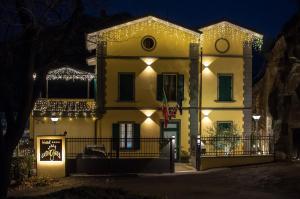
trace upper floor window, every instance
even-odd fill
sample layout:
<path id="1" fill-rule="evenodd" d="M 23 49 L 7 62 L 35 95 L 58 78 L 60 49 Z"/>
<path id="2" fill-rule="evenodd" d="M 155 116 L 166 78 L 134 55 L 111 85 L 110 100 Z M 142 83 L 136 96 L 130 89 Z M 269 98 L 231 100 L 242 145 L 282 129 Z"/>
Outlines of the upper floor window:
<path id="1" fill-rule="evenodd" d="M 121 101 L 134 101 L 135 99 L 135 74 L 133 73 L 119 73 L 118 76 L 118 100 Z"/>
<path id="2" fill-rule="evenodd" d="M 218 101 L 233 101 L 233 75 L 231 74 L 218 74 Z"/>
<path id="3" fill-rule="evenodd" d="M 162 101 L 163 97 L 163 92 L 165 92 L 166 96 L 168 101 L 182 101 L 184 97 L 184 75 L 176 74 L 171 74 L 165 73 L 167 74 L 161 74 L 157 76 L 157 100 Z"/>

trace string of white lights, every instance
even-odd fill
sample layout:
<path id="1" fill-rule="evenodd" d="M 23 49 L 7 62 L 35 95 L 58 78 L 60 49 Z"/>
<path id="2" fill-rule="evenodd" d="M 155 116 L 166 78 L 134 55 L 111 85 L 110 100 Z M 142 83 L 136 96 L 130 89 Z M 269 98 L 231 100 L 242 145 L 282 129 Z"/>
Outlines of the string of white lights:
<path id="1" fill-rule="evenodd" d="M 75 80 L 90 81 L 95 78 L 95 75 L 92 73 L 87 72 L 79 70 L 76 70 L 72 68 L 68 67 L 62 67 L 62 68 L 51 70 L 48 73 L 46 77 L 47 80 L 64 80 L 68 81 L 71 80 Z"/>

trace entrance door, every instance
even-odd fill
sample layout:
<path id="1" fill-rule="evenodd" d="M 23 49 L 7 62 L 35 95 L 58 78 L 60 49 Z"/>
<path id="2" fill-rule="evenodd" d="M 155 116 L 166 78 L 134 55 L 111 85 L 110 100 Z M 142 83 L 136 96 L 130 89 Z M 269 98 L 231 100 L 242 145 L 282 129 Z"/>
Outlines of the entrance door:
<path id="1" fill-rule="evenodd" d="M 164 124 L 164 122 L 161 122 L 161 137 L 164 138 L 173 138 L 175 139 L 174 158 L 175 161 L 178 161 L 180 157 L 180 132 L 180 122 L 178 121 L 170 121 L 165 129 Z"/>
<path id="2" fill-rule="evenodd" d="M 293 156 L 298 159 L 300 159 L 300 130 L 298 127 L 297 129 L 293 129 Z"/>

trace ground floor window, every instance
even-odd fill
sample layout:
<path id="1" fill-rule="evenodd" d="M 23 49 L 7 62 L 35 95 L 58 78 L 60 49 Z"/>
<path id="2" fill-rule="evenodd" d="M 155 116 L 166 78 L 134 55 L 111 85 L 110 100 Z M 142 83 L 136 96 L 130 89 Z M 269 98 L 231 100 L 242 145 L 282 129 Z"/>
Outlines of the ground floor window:
<path id="1" fill-rule="evenodd" d="M 121 122 L 113 124 L 113 147 L 116 151 L 116 149 L 133 150 L 136 150 L 140 148 L 140 124 L 137 124 L 133 122 Z"/>
<path id="2" fill-rule="evenodd" d="M 230 131 L 232 129 L 233 123 L 232 121 L 218 121 L 217 124 L 217 130 L 221 132 L 226 131 Z"/>
<path id="3" fill-rule="evenodd" d="M 132 149 L 133 145 L 132 139 L 133 137 L 133 124 L 131 123 L 121 123 L 119 124 L 120 130 L 120 148 L 123 149 Z"/>

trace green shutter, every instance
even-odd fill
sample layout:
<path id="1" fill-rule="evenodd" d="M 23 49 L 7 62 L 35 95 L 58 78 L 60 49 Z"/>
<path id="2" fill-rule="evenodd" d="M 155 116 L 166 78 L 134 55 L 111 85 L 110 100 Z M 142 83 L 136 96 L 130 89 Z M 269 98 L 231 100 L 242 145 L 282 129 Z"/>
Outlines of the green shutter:
<path id="1" fill-rule="evenodd" d="M 180 75 L 182 74 L 178 75 L 177 90 L 177 100 L 178 104 L 182 102 L 184 98 L 184 75 Z"/>
<path id="2" fill-rule="evenodd" d="M 163 91 L 163 75 L 157 75 L 157 93 L 156 97 L 157 95 L 157 100 L 160 101 L 162 101 Z"/>
<path id="3" fill-rule="evenodd" d="M 97 98 L 96 100 L 97 96 L 97 82 L 96 77 L 93 81 L 94 95 L 94 100 L 97 101 Z"/>
<path id="4" fill-rule="evenodd" d="M 118 150 L 119 146 L 119 135 L 120 137 L 119 125 L 118 123 L 114 123 L 113 125 L 112 123 L 112 142 L 113 150 Z"/>
<path id="5" fill-rule="evenodd" d="M 220 75 L 219 78 L 219 96 L 219 101 L 232 101 L 232 76 L 226 75 Z"/>
<path id="6" fill-rule="evenodd" d="M 134 124 L 134 134 L 133 132 L 134 136 L 134 140 L 133 147 L 135 150 L 139 150 L 140 148 L 140 124 Z"/>

